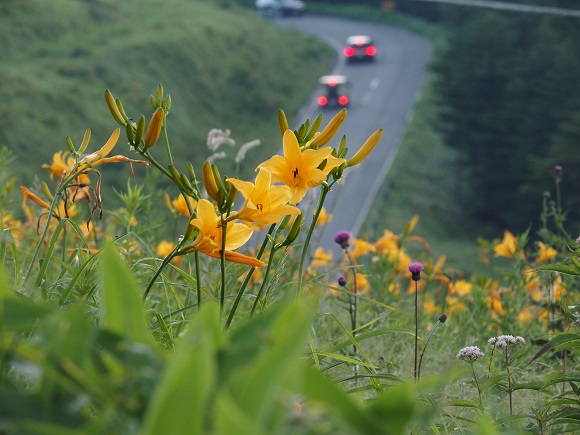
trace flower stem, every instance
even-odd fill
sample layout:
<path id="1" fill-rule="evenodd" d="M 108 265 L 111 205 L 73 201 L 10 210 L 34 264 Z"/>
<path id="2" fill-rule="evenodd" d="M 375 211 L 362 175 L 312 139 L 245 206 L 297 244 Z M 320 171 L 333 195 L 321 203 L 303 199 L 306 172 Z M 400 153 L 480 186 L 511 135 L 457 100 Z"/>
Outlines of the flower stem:
<path id="1" fill-rule="evenodd" d="M 474 380 L 478 393 L 479 402 L 480 406 L 480 410 L 483 411 L 483 403 L 482 399 L 480 386 L 476 375 L 473 363 L 473 361 L 471 361 L 470 364 L 471 367 Z"/>
<path id="2" fill-rule="evenodd" d="M 236 296 L 236 298 L 230 311 L 228 317 L 226 321 L 225 328 L 227 329 L 230 325 L 233 319 L 235 313 L 240 302 L 244 292 L 253 274 L 255 269 L 251 267 L 246 276 Z M 264 252 L 269 240 L 269 236 L 271 236 L 274 231 L 276 225 L 272 224 L 257 254 L 256 258 L 260 259 Z"/>
<path id="3" fill-rule="evenodd" d="M 251 309 L 250 316 L 252 316 L 258 304 L 264 289 L 266 286 L 274 256 L 277 250 L 277 246 L 272 246 L 267 266 L 262 283 L 259 290 L 253 305 Z"/>
<path id="4" fill-rule="evenodd" d="M 415 281 L 415 291 L 414 306 L 415 328 L 415 334 L 414 355 L 414 380 L 417 381 L 418 377 L 418 281 Z"/>
<path id="5" fill-rule="evenodd" d="M 311 238 L 326 197 L 329 191 L 331 186 L 326 184 L 321 184 L 321 190 L 315 213 L 313 219 L 306 237 L 301 256 L 299 268 L 298 284 L 297 289 L 296 296 L 297 298 L 300 293 L 302 285 L 304 264 L 308 249 Z"/>
<path id="6" fill-rule="evenodd" d="M 420 380 L 421 368 L 422 363 L 425 352 L 431 338 L 433 334 L 441 322 L 438 322 L 433 328 L 430 333 L 424 346 L 421 352 L 421 354 L 419 360 L 417 374 L 417 378 L 418 382 Z"/>

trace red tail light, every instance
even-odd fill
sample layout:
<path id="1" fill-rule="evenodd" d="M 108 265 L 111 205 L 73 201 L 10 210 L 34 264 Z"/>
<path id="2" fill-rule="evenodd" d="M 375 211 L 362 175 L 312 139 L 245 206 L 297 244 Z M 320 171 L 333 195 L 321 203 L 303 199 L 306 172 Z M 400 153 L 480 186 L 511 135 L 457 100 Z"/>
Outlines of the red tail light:
<path id="1" fill-rule="evenodd" d="M 339 105 L 344 106 L 346 106 L 347 105 L 349 100 L 347 96 L 345 95 L 343 95 L 339 97 L 338 100 Z"/>
<path id="2" fill-rule="evenodd" d="M 319 96 L 317 100 L 319 106 L 326 106 L 328 102 L 328 100 L 326 96 Z"/>
<path id="3" fill-rule="evenodd" d="M 356 50 L 352 47 L 349 46 L 344 48 L 343 53 L 346 57 L 351 57 L 355 55 L 356 54 Z"/>
<path id="4" fill-rule="evenodd" d="M 365 48 L 365 54 L 368 56 L 374 56 L 377 52 L 377 50 L 375 46 L 370 45 Z"/>

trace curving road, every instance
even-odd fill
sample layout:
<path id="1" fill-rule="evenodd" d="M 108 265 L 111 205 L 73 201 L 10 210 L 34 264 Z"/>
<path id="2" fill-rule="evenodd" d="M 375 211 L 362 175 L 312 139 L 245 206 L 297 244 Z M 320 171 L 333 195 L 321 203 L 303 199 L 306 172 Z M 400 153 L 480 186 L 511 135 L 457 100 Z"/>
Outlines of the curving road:
<path id="1" fill-rule="evenodd" d="M 356 151 L 371 133 L 380 128 L 384 128 L 384 135 L 370 157 L 347 174 L 343 184 L 335 185 L 327 197 L 325 205 L 328 212 L 334 215 L 333 219 L 327 226 L 319 241 L 325 250 L 338 248 L 333 242 L 333 235 L 340 230 L 348 230 L 356 237 L 367 215 L 374 212 L 371 208 L 375 197 L 395 156 L 399 140 L 417 97 L 421 90 L 426 77 L 426 68 L 433 49 L 432 43 L 424 37 L 387 25 L 354 21 L 345 19 L 315 16 L 304 16 L 296 18 L 278 18 L 275 23 L 284 28 L 291 28 L 320 37 L 336 49 L 338 54 L 334 69 L 328 73 L 347 75 L 350 82 L 348 115 L 339 133 L 339 137 L 346 133 L 350 156 Z M 374 37 L 378 50 L 376 62 L 347 64 L 342 57 L 342 46 L 347 37 L 356 34 L 365 34 Z M 311 100 L 303 109 L 298 118 L 300 122 L 308 118 L 312 120 L 321 112 L 316 103 L 316 94 L 312 94 Z M 337 110 L 327 109 L 322 111 L 324 116 L 323 125 L 329 121 Z"/>

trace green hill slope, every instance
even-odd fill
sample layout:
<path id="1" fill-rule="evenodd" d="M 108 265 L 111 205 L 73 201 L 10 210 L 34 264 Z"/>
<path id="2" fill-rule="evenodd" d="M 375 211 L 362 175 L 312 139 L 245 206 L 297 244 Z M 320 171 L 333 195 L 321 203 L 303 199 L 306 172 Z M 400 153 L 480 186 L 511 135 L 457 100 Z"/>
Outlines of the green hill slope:
<path id="1" fill-rule="evenodd" d="M 256 163 L 281 146 L 275 111 L 282 107 L 291 118 L 316 85 L 317 78 L 329 68 L 334 55 L 333 50 L 321 42 L 294 32 L 282 31 L 252 11 L 226 1 L 178 0 L 49 0 L 21 0 L 0 5 L 0 97 L 0 146 L 7 146 L 17 157 L 16 164 L 25 183 L 56 151 L 66 149 L 65 137 L 70 136 L 77 145 L 88 127 L 93 131 L 90 150 L 102 145 L 117 125 L 109 114 L 103 95 L 106 88 L 124 103 L 127 114 L 136 119 L 142 114 L 150 116 L 149 98 L 160 82 L 173 99 L 168 121 L 171 143 L 178 161 L 189 160 L 198 168 L 209 154 L 205 144 L 208 131 L 213 128 L 231 129 L 233 137 L 239 144 L 257 138 L 262 140 L 264 150 L 246 160 L 243 172 L 253 171 Z M 120 143 L 116 152 L 130 153 Z"/>

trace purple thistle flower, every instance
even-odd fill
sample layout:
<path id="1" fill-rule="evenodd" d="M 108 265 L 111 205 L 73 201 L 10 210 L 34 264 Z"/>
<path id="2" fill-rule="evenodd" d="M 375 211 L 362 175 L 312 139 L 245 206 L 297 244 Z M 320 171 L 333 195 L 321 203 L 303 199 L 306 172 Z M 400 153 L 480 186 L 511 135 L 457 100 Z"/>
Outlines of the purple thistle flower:
<path id="1" fill-rule="evenodd" d="M 340 245 L 342 247 L 341 248 L 345 249 L 349 247 L 349 241 L 351 237 L 350 233 L 346 231 L 338 231 L 334 236 L 334 242 Z"/>
<path id="2" fill-rule="evenodd" d="M 554 166 L 554 171 L 556 176 L 561 176 L 563 172 L 563 167 L 561 165 L 558 165 Z"/>
<path id="3" fill-rule="evenodd" d="M 347 282 L 345 277 L 342 276 L 338 278 L 338 284 L 342 287 L 344 287 L 345 286 Z"/>
<path id="4" fill-rule="evenodd" d="M 444 312 L 439 318 L 439 322 L 444 323 L 445 323 L 448 317 Z"/>
<path id="5" fill-rule="evenodd" d="M 418 261 L 413 261 L 415 262 L 410 263 L 408 267 L 409 272 L 411 272 L 412 276 L 412 280 L 417 281 L 421 280 L 421 272 L 423 271 L 424 267 L 422 263 Z"/>

